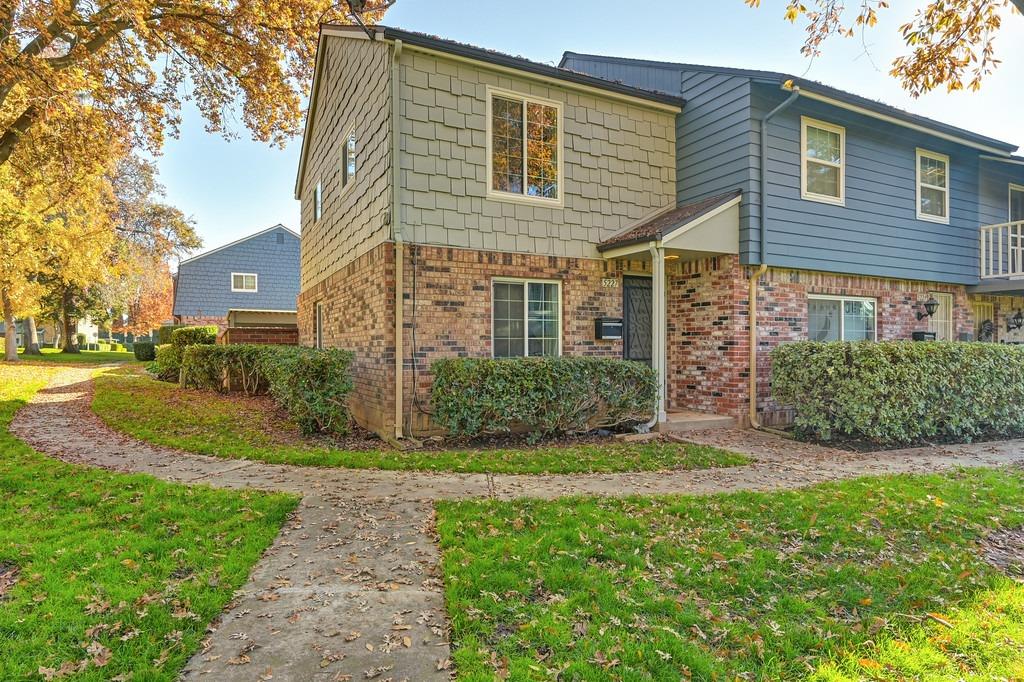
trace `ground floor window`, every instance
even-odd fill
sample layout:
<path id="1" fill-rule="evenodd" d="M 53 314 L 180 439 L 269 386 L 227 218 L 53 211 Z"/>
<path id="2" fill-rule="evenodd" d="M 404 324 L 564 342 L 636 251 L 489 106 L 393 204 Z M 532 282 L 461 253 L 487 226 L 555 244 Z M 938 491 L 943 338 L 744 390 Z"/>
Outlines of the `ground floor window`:
<path id="1" fill-rule="evenodd" d="M 929 295 L 935 298 L 939 305 L 935 313 L 929 319 L 929 331 L 936 333 L 936 340 L 943 341 L 953 340 L 953 308 L 954 302 L 953 295 L 949 293 L 931 292 Z"/>
<path id="2" fill-rule="evenodd" d="M 314 342 L 317 349 L 323 349 L 323 303 L 318 301 L 315 305 L 314 326 Z"/>
<path id="3" fill-rule="evenodd" d="M 988 341 L 990 342 L 995 340 L 995 313 L 994 304 L 990 302 L 973 301 L 972 305 L 974 320 L 974 338 L 978 341 Z"/>
<path id="4" fill-rule="evenodd" d="M 877 304 L 874 298 L 861 298 L 813 295 L 808 298 L 808 339 L 815 341 L 845 341 L 876 340 L 876 316 Z"/>
<path id="5" fill-rule="evenodd" d="M 494 357 L 555 356 L 560 355 L 561 339 L 560 325 L 561 311 L 560 283 L 550 281 L 510 280 L 498 279 L 492 282 L 492 340 Z"/>

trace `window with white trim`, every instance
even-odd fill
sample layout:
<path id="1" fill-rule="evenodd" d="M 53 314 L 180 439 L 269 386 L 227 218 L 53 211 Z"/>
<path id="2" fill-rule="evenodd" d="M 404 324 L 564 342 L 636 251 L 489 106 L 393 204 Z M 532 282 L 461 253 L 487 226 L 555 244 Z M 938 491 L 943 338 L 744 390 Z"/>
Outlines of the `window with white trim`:
<path id="1" fill-rule="evenodd" d="M 948 293 L 934 292 L 930 292 L 929 295 L 935 298 L 939 305 L 934 314 L 929 317 L 929 331 L 936 333 L 936 340 L 943 341 L 953 340 L 953 315 L 954 299 L 952 294 Z"/>
<path id="2" fill-rule="evenodd" d="M 319 221 L 322 215 L 322 182 L 318 181 L 314 189 L 314 207 L 313 205 L 314 214 L 313 218 L 315 222 Z"/>
<path id="3" fill-rule="evenodd" d="M 877 302 L 872 298 L 811 295 L 808 299 L 808 339 L 814 341 L 847 341 L 876 340 L 877 332 L 876 320 Z"/>
<path id="4" fill-rule="evenodd" d="M 801 117 L 801 196 L 805 199 L 830 203 L 841 204 L 845 203 L 845 128 L 806 117 Z"/>
<path id="5" fill-rule="evenodd" d="M 494 357 L 555 356 L 560 355 L 561 341 L 561 295 L 559 282 L 524 280 L 507 280 L 495 279 L 492 283 L 492 351 Z"/>
<path id="6" fill-rule="evenodd" d="M 917 164 L 917 215 L 919 219 L 945 223 L 949 223 L 949 156 L 918 149 L 916 154 Z"/>
<path id="7" fill-rule="evenodd" d="M 528 97 L 502 91 L 488 91 L 487 141 L 488 147 L 489 195 L 500 198 L 510 196 L 552 203 L 561 203 L 560 180 L 562 173 L 561 134 L 561 105 L 555 102 Z"/>
<path id="8" fill-rule="evenodd" d="M 356 140 L 355 129 L 352 128 L 344 140 L 343 147 L 341 169 L 341 180 L 342 188 L 346 188 L 351 182 L 355 180 L 357 167 L 356 162 Z"/>
<path id="9" fill-rule="evenodd" d="M 1015 222 L 1024 220 L 1024 186 L 1013 184 L 1009 184 L 1009 203 L 1008 218 L 1009 222 Z"/>
<path id="10" fill-rule="evenodd" d="M 318 301 L 315 305 L 314 326 L 314 340 L 315 348 L 319 349 L 323 349 L 323 303 Z"/>
<path id="11" fill-rule="evenodd" d="M 231 288 L 232 292 L 257 292 L 257 274 L 251 273 L 231 273 Z"/>

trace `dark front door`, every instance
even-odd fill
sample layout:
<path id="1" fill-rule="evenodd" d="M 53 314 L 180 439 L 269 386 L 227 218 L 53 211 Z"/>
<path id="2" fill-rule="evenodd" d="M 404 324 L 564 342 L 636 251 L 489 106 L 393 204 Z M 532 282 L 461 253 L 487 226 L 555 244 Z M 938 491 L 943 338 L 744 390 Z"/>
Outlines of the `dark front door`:
<path id="1" fill-rule="evenodd" d="M 639 277 L 623 276 L 624 327 L 623 334 L 625 359 L 651 363 L 652 353 L 652 279 L 648 277 Z"/>

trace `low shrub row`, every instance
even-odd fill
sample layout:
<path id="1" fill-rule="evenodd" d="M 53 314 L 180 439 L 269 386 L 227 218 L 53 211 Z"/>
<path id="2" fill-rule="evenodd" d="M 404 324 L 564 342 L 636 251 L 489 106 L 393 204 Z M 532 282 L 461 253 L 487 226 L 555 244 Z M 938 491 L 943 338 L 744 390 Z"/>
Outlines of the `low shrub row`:
<path id="1" fill-rule="evenodd" d="M 154 361 L 149 368 L 160 380 L 178 383 L 185 349 L 194 345 L 211 345 L 215 343 L 218 331 L 217 326 L 201 326 L 197 327 L 181 326 L 175 326 L 166 336 L 163 332 L 172 326 L 165 326 L 160 329 L 160 333 L 158 338 L 162 339 L 169 335 L 170 343 L 162 343 L 156 346 L 154 352 Z"/>
<path id="2" fill-rule="evenodd" d="M 435 420 L 453 435 L 470 436 L 525 430 L 537 436 L 559 433 L 578 433 L 600 428 L 613 428 L 645 422 L 651 418 L 657 403 L 657 376 L 648 365 L 609 358 L 556 357 L 500 359 L 476 358 L 454 358 L 437 360 L 431 365 L 434 379 L 431 397 Z"/>
<path id="3" fill-rule="evenodd" d="M 936 440 L 966 442 L 989 436 L 1013 436 L 1024 434 L 1024 348 L 1001 344 L 956 342 L 926 343 L 898 342 L 796 342 L 778 346 L 772 353 L 772 392 L 775 400 L 796 410 L 795 425 L 801 435 L 826 440 L 840 438 L 865 440 L 884 445 Z"/>
<path id="4" fill-rule="evenodd" d="M 269 393 L 304 433 L 326 432 L 346 435 L 350 426 L 348 398 L 353 386 L 350 369 L 353 358 L 352 352 L 336 349 L 317 349 L 289 346 L 239 344 L 217 345 L 194 344 L 185 348 L 182 354 L 180 373 L 182 385 L 189 388 L 211 389 L 221 391 L 240 391 L 250 394 Z"/>
<path id="5" fill-rule="evenodd" d="M 154 343 L 149 341 L 136 341 L 133 346 L 134 357 L 140 361 L 154 361 L 156 356 L 155 349 L 156 347 Z"/>

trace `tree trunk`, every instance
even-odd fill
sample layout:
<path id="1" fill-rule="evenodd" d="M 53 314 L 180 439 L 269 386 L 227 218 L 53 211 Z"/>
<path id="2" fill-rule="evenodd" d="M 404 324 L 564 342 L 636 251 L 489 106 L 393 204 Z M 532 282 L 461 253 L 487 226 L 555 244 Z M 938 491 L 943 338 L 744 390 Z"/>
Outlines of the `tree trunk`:
<path id="1" fill-rule="evenodd" d="M 5 324 L 5 361 L 18 361 L 15 321 L 13 310 L 13 306 L 9 296 L 7 290 L 0 290 L 0 299 L 2 299 L 2 305 Z"/>
<path id="2" fill-rule="evenodd" d="M 79 353 L 80 349 L 78 345 L 76 325 L 71 315 L 72 293 L 70 288 L 66 288 L 63 292 L 62 297 L 62 313 L 64 333 L 64 342 L 62 352 L 69 353 Z"/>
<path id="3" fill-rule="evenodd" d="M 25 320 L 24 355 L 41 355 L 38 337 L 38 332 L 34 316 L 28 316 Z"/>

